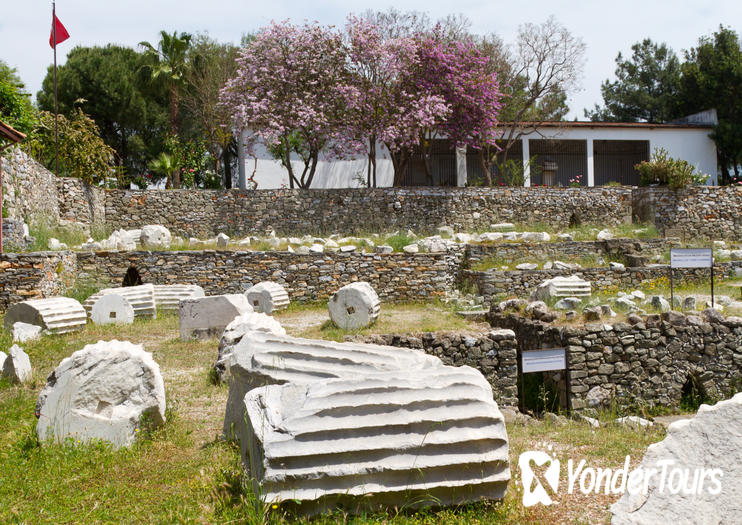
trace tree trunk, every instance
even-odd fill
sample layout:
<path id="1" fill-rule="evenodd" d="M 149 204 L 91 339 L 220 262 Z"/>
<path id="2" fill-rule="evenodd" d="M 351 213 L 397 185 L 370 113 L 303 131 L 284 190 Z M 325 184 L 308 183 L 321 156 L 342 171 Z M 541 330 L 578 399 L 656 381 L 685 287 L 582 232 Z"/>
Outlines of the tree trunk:
<path id="1" fill-rule="evenodd" d="M 319 151 L 314 151 L 310 153 L 310 158 L 311 166 L 309 172 L 309 176 L 305 183 L 302 187 L 305 189 L 309 189 L 313 181 L 316 172 L 316 168 L 318 163 L 318 159 Z"/>
<path id="2" fill-rule="evenodd" d="M 489 151 L 485 151 L 486 147 L 484 147 L 479 150 L 478 158 L 479 156 L 480 166 L 487 186 L 492 186 L 492 179 L 490 169 L 490 162 L 488 162 L 489 156 Z"/>
<path id="3" fill-rule="evenodd" d="M 292 167 L 290 159 L 290 149 L 289 144 L 288 135 L 284 135 L 283 139 L 284 151 L 284 159 L 283 161 L 289 175 L 289 180 L 290 188 L 293 189 L 294 187 L 294 176 Z"/>
<path id="4" fill-rule="evenodd" d="M 169 101 L 170 123 L 170 130 L 173 135 L 178 135 L 178 124 L 177 120 L 178 116 L 178 108 L 179 102 L 178 89 L 176 85 L 172 85 L 169 90 Z"/>
<path id="5" fill-rule="evenodd" d="M 369 138 L 369 146 L 368 161 L 369 159 L 367 182 L 367 187 L 377 187 L 376 166 L 376 136 L 374 135 Z"/>
<path id="6" fill-rule="evenodd" d="M 223 151 L 224 163 L 224 185 L 225 189 L 232 189 L 232 179 L 231 158 L 231 154 L 228 147 Z"/>
<path id="7" fill-rule="evenodd" d="M 393 186 L 398 187 L 403 186 L 406 171 L 409 158 L 409 151 L 404 149 L 393 151 L 387 144 L 387 149 L 389 150 L 391 159 L 393 164 L 394 174 Z"/>

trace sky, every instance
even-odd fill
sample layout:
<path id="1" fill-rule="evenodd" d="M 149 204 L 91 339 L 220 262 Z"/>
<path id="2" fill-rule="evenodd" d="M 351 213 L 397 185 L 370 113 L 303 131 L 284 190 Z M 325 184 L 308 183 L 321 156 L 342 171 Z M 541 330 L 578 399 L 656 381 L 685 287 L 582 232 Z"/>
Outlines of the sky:
<path id="1" fill-rule="evenodd" d="M 307 19 L 342 26 L 348 13 L 359 13 L 368 9 L 385 10 L 392 5 L 399 10 L 425 11 L 433 20 L 460 12 L 472 21 L 472 32 L 480 34 L 497 34 L 507 43 L 514 43 L 520 24 L 541 23 L 551 14 L 586 44 L 586 62 L 580 88 L 570 94 L 568 119 L 585 120 L 583 110 L 602 102 L 600 87 L 602 80 L 614 79 L 615 59 L 619 51 L 630 57 L 631 45 L 645 38 L 666 43 L 678 53 L 696 45 L 700 36 L 712 34 L 722 24 L 742 34 L 742 1 L 738 0 L 622 0 L 613 2 L 576 0 L 485 1 L 463 0 L 441 2 L 434 0 L 400 0 L 387 4 L 356 0 L 311 2 L 215 0 L 59 0 L 56 5 L 58 16 L 72 37 L 58 46 L 58 63 L 63 64 L 68 51 L 77 45 L 88 46 L 113 43 L 135 47 L 141 41 L 158 42 L 160 30 L 206 33 L 220 41 L 238 43 L 243 34 L 255 31 L 274 20 L 290 19 L 298 24 Z M 0 59 L 17 69 L 29 92 L 36 94 L 54 58 L 48 42 L 51 24 L 52 2 L 36 0 L 0 0 Z"/>

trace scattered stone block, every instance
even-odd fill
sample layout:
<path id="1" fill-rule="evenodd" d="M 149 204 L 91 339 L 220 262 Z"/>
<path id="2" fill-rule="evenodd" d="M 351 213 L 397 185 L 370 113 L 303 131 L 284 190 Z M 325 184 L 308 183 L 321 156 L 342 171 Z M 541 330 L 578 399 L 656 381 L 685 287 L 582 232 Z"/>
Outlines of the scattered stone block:
<path id="1" fill-rule="evenodd" d="M 474 238 L 472 234 L 465 233 L 461 232 L 463 233 L 456 233 L 453 237 L 454 241 L 458 242 L 459 243 L 467 244 L 473 241 Z"/>
<path id="2" fill-rule="evenodd" d="M 249 288 L 245 293 L 249 303 L 255 312 L 262 313 L 271 314 L 275 311 L 287 308 L 290 302 L 288 294 L 285 288 L 278 283 L 267 281 L 263 281 Z"/>
<path id="3" fill-rule="evenodd" d="M 613 270 L 620 271 L 626 270 L 625 269 L 625 265 L 617 262 L 609 262 L 609 268 Z"/>
<path id="4" fill-rule="evenodd" d="M 498 223 L 496 224 L 490 224 L 489 228 L 493 231 L 498 232 L 512 231 L 515 229 L 515 225 L 512 223 Z"/>
<path id="5" fill-rule="evenodd" d="M 117 294 L 105 294 L 98 298 L 92 306 L 90 314 L 91 319 L 94 324 L 132 324 L 135 316 L 134 310 L 129 301 L 121 295 Z"/>
<path id="6" fill-rule="evenodd" d="M 664 313 L 671 310 L 670 304 L 664 297 L 655 295 L 651 297 L 650 302 L 651 306 L 659 310 Z"/>
<path id="7" fill-rule="evenodd" d="M 122 296 L 130 303 L 134 311 L 135 317 L 146 318 L 156 318 L 157 310 L 154 285 L 150 284 L 144 284 L 144 285 L 109 288 L 103 289 L 86 299 L 83 306 L 90 316 L 94 305 L 102 295 L 115 294 Z"/>
<path id="8" fill-rule="evenodd" d="M 615 421 L 620 424 L 631 426 L 642 427 L 651 427 L 655 424 L 650 421 L 640 417 L 631 415 L 618 418 Z"/>
<path id="9" fill-rule="evenodd" d="M 609 305 L 603 305 L 599 306 L 601 312 L 601 316 L 613 318 L 617 316 L 617 314 L 613 311 Z"/>
<path id="10" fill-rule="evenodd" d="M 223 369 L 222 377 L 228 377 L 230 385 L 225 415 L 224 435 L 229 438 L 243 439 L 245 429 L 244 396 L 252 389 L 267 385 L 288 383 L 305 384 L 332 378 L 353 378 L 366 377 L 373 374 L 403 370 L 421 370 L 427 368 L 443 366 L 441 360 L 419 350 L 368 344 L 301 339 L 279 334 L 278 330 L 269 326 L 262 330 L 243 329 L 238 324 L 229 331 L 224 331 L 222 357 L 219 361 Z"/>
<path id="11" fill-rule="evenodd" d="M 36 414 L 38 418 L 37 433 L 40 440 L 51 440 L 62 442 L 68 438 L 84 442 L 99 439 L 109 442 L 115 447 L 129 446 L 133 443 L 144 421 L 153 428 L 164 423 L 166 407 L 164 385 L 159 366 L 142 346 L 125 341 L 111 340 L 88 345 L 64 359 L 50 375 L 46 386 L 42 391 L 36 404 Z"/>
<path id="12" fill-rule="evenodd" d="M 2 373 L 2 378 L 9 381 L 12 384 L 18 384 L 23 383 L 31 379 L 32 370 L 29 356 L 24 352 L 22 348 L 14 344 L 9 350 L 7 355 L 3 362 Z"/>
<path id="13" fill-rule="evenodd" d="M 549 234 L 545 232 L 524 232 L 521 237 L 524 241 L 537 242 L 548 242 L 552 239 Z"/>
<path id="14" fill-rule="evenodd" d="M 141 229 L 140 240 L 141 245 L 146 248 L 169 248 L 172 240 L 172 236 L 169 230 L 165 227 L 161 225 L 146 225 Z"/>
<path id="15" fill-rule="evenodd" d="M 742 393 L 737 393 L 734 397 L 711 406 L 702 405 L 694 418 L 676 421 L 669 425 L 665 439 L 649 446 L 640 466 L 645 473 L 650 469 L 663 469 L 662 465 L 670 462 L 669 471 L 676 469 L 686 473 L 682 478 L 690 476 L 682 486 L 695 487 L 694 477 L 700 469 L 720 469 L 721 475 L 714 475 L 720 481 L 718 494 L 712 494 L 709 489 L 714 489 L 715 484 L 707 474 L 702 490 L 675 491 L 670 485 L 677 486 L 677 475 L 669 475 L 662 490 L 660 489 L 661 477 L 656 475 L 648 483 L 647 493 L 640 491 L 633 493 L 627 491 L 611 508 L 613 525 L 668 523 L 742 523 L 742 483 L 742 438 L 740 432 L 740 422 L 742 418 Z"/>
<path id="16" fill-rule="evenodd" d="M 638 290 L 634 290 L 629 294 L 633 297 L 638 300 L 645 300 L 646 296 L 642 291 Z"/>
<path id="17" fill-rule="evenodd" d="M 516 266 L 517 271 L 518 270 L 536 270 L 538 267 L 538 265 L 534 263 L 521 263 Z"/>
<path id="18" fill-rule="evenodd" d="M 181 300 L 179 306 L 179 331 L 181 340 L 200 339 L 206 339 L 220 336 L 227 325 L 240 315 L 253 312 L 246 296 L 242 294 L 231 294 L 225 295 L 211 296 Z"/>
<path id="19" fill-rule="evenodd" d="M 479 235 L 480 242 L 493 242 L 503 240 L 504 234 L 500 232 L 486 232 Z"/>
<path id="20" fill-rule="evenodd" d="M 600 231 L 597 235 L 597 240 L 609 240 L 613 239 L 613 235 L 609 230 L 605 229 Z"/>
<path id="21" fill-rule="evenodd" d="M 340 246 L 340 252 L 343 253 L 350 253 L 356 251 L 357 247 L 353 245 L 342 245 L 344 246 Z"/>
<path id="22" fill-rule="evenodd" d="M 403 251 L 406 253 L 411 254 L 415 254 L 419 252 L 419 246 L 416 244 L 410 244 L 403 247 Z"/>
<path id="23" fill-rule="evenodd" d="M 595 321 L 600 320 L 601 316 L 601 309 L 598 305 L 594 307 L 586 307 L 583 311 L 583 318 L 587 321 Z"/>
<path id="24" fill-rule="evenodd" d="M 203 288 L 201 286 L 188 284 L 183 285 L 179 284 L 173 285 L 153 285 L 154 298 L 157 310 L 163 312 L 177 312 L 179 309 L 179 304 L 181 300 L 186 299 L 204 297 L 205 295 Z"/>
<path id="25" fill-rule="evenodd" d="M 316 243 L 311 245 L 308 249 L 308 253 L 318 253 L 320 254 L 324 252 L 324 247 L 322 244 Z"/>
<path id="26" fill-rule="evenodd" d="M 337 326 L 344 330 L 356 330 L 369 326 L 375 322 L 380 312 L 380 302 L 378 296 L 369 283 L 365 282 L 355 282 L 341 288 L 333 294 L 328 303 L 330 317 Z"/>
<path id="27" fill-rule="evenodd" d="M 386 245 L 379 245 L 375 246 L 374 251 L 375 253 L 384 254 L 392 253 L 393 251 L 393 247 Z"/>
<path id="28" fill-rule="evenodd" d="M 231 360 L 234 348 L 248 332 L 265 332 L 277 335 L 285 335 L 285 330 L 275 318 L 266 314 L 253 312 L 243 314 L 237 317 L 225 327 L 219 342 L 219 353 L 214 368 L 221 382 L 226 382 L 228 378 L 227 373 L 231 366 Z"/>
<path id="29" fill-rule="evenodd" d="M 39 326 L 50 333 L 59 334 L 81 330 L 86 324 L 87 316 L 83 307 L 77 300 L 65 297 L 52 297 L 43 299 L 32 299 L 11 305 L 6 312 L 4 323 L 5 329 L 10 330 L 15 323 L 20 321 L 25 323 Z"/>
<path id="30" fill-rule="evenodd" d="M 621 297 L 615 300 L 615 306 L 618 310 L 625 311 L 632 311 L 638 309 L 637 305 L 628 297 Z"/>
<path id="31" fill-rule="evenodd" d="M 479 372 L 469 367 L 442 367 L 423 371 L 403 371 L 376 376 L 362 376 L 303 384 L 270 385 L 252 390 L 243 398 L 251 437 L 242 441 L 241 450 L 243 461 L 257 481 L 256 495 L 265 504 L 286 502 L 302 514 L 317 514 L 339 505 L 353 513 L 380 507 L 461 505 L 470 502 L 503 499 L 509 482 L 508 443 L 504 420 L 493 399 L 489 385 Z M 456 402 L 456 410 L 451 410 L 451 401 Z"/>
<path id="32" fill-rule="evenodd" d="M 222 248 L 226 248 L 230 240 L 230 237 L 223 233 L 219 233 L 216 238 L 216 243 L 217 247 Z"/>
<path id="33" fill-rule="evenodd" d="M 57 239 L 52 237 L 53 238 L 49 238 L 47 245 L 48 249 L 54 251 L 64 250 L 68 250 L 69 249 L 67 245 L 68 244 L 62 243 Z"/>
<path id="34" fill-rule="evenodd" d="M 13 324 L 12 331 L 13 341 L 22 343 L 31 340 L 40 339 L 42 328 L 38 325 L 34 325 L 22 322 L 17 322 Z"/>
<path id="35" fill-rule="evenodd" d="M 296 249 L 296 253 L 304 255 L 305 254 L 309 254 L 310 252 L 310 248 L 306 246 L 300 246 Z"/>
<path id="36" fill-rule="evenodd" d="M 547 300 L 553 297 L 582 297 L 591 295 L 591 283 L 583 280 L 577 274 L 569 277 L 557 277 L 542 282 L 531 295 L 531 299 L 536 300 Z"/>

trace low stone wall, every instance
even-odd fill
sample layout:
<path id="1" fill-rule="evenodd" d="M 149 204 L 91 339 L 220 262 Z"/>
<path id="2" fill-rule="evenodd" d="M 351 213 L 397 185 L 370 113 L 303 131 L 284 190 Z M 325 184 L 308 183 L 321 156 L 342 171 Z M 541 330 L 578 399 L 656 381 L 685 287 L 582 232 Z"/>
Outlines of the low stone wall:
<path id="1" fill-rule="evenodd" d="M 59 203 L 59 220 L 82 224 L 88 229 L 95 228 L 102 228 L 105 224 L 105 213 L 106 191 L 98 187 L 90 186 L 75 178 L 59 177 L 56 181 Z"/>
<path id="2" fill-rule="evenodd" d="M 0 308 L 3 312 L 11 304 L 28 299 L 48 297 L 61 294 L 73 283 L 75 277 L 76 257 L 73 252 L 39 252 L 28 254 L 0 254 Z"/>
<path id="3" fill-rule="evenodd" d="M 669 235 L 677 235 L 690 239 L 725 239 L 742 240 L 742 187 L 713 187 L 702 186 L 675 190 L 664 187 L 638 188 L 634 189 L 632 206 L 636 217 L 640 220 L 654 223 L 659 230 Z"/>
<path id="4" fill-rule="evenodd" d="M 584 409 L 594 404 L 589 401 L 602 399 L 607 402 L 613 399 L 621 405 L 642 404 L 670 406 L 677 406 L 682 396 L 682 388 L 690 378 L 694 378 L 707 394 L 714 398 L 728 397 L 736 390 L 742 388 L 742 319 L 732 317 L 712 322 L 679 314 L 665 315 L 664 319 L 673 319 L 672 324 L 656 315 L 646 317 L 645 322 L 634 325 L 619 322 L 614 325 L 588 324 L 583 327 L 555 327 L 512 314 L 489 313 L 488 320 L 493 327 L 512 329 L 516 335 L 519 353 L 525 350 L 562 347 L 566 349 L 569 384 L 569 402 L 572 409 Z"/>
<path id="5" fill-rule="evenodd" d="M 54 174 L 24 153 L 21 149 L 16 147 L 8 150 L 2 155 L 2 188 L 3 206 L 6 216 L 30 223 L 38 219 L 57 221 L 59 217 L 59 206 L 57 196 L 57 189 Z"/>
<path id="6" fill-rule="evenodd" d="M 372 231 L 383 232 L 411 229 L 419 233 L 432 233 L 438 226 L 447 225 L 462 231 L 485 229 L 492 223 L 503 222 L 544 223 L 554 227 L 566 228 L 574 219 L 584 223 L 618 224 L 631 221 L 631 188 L 435 188 L 408 188 L 293 190 L 161 190 L 139 191 L 109 190 L 106 195 L 106 223 L 112 229 L 140 227 L 145 224 L 163 224 L 177 235 L 207 237 L 221 232 L 231 235 L 263 234 L 272 229 L 281 235 L 320 234 L 342 232 L 347 234 Z"/>
<path id="7" fill-rule="evenodd" d="M 259 281 L 270 280 L 283 285 L 287 290 L 292 301 L 310 301 L 326 299 L 342 286 L 355 281 L 368 281 L 382 300 L 393 301 L 428 300 L 443 296 L 454 286 L 458 260 L 455 254 L 386 254 L 334 253 L 301 255 L 287 252 L 243 252 L 205 250 L 201 251 L 159 252 L 146 251 L 77 253 L 79 278 L 103 278 L 120 285 L 129 267 L 135 267 L 145 283 L 164 284 L 198 284 L 209 294 L 241 293 Z"/>
<path id="8" fill-rule="evenodd" d="M 494 270 L 480 271 L 462 270 L 460 278 L 465 287 L 476 288 L 478 294 L 483 296 L 487 304 L 491 303 L 496 296 L 501 295 L 527 297 L 543 281 L 560 276 L 567 277 L 575 274 L 592 283 L 593 293 L 602 292 L 612 293 L 621 290 L 638 288 L 651 282 L 663 279 L 669 280 L 669 266 L 664 265 L 645 267 L 628 267 L 622 270 L 614 270 L 610 268 L 585 268 L 577 270 L 514 270 L 510 271 Z M 673 276 L 676 285 L 692 282 L 708 282 L 710 278 L 709 269 L 675 269 Z M 717 278 L 735 276 L 735 269 L 742 268 L 742 260 L 715 264 L 715 274 Z"/>
<path id="9" fill-rule="evenodd" d="M 621 258 L 628 254 L 638 253 L 644 256 L 661 255 L 670 244 L 664 239 L 635 240 L 631 239 L 615 239 L 607 241 L 579 241 L 526 243 L 512 242 L 500 242 L 489 244 L 470 244 L 466 246 L 466 254 L 465 259 L 469 268 L 489 258 L 496 258 L 506 262 L 529 260 L 557 259 L 568 257 L 600 256 L 605 257 L 610 256 Z"/>
<path id="10" fill-rule="evenodd" d="M 389 345 L 397 347 L 423 349 L 426 353 L 439 357 L 446 365 L 459 366 L 467 365 L 479 370 L 491 384 L 495 401 L 502 406 L 518 406 L 518 388 L 517 345 L 514 332 L 507 330 L 495 330 L 485 334 L 471 334 L 440 332 L 429 332 L 416 335 L 407 335 L 391 334 L 351 338 L 356 341 L 375 344 Z"/>

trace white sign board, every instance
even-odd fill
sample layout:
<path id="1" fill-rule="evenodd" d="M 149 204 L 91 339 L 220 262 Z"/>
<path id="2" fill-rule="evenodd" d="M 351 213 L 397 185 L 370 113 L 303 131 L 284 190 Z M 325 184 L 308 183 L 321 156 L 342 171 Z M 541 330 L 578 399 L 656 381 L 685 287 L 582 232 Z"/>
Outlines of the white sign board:
<path id="1" fill-rule="evenodd" d="M 671 249 L 671 268 L 710 268 L 713 264 L 712 248 L 701 248 L 699 249 Z"/>
<path id="2" fill-rule="evenodd" d="M 536 350 L 522 352 L 522 372 L 527 373 L 566 369 L 566 352 L 564 348 L 556 348 L 552 349 Z"/>

